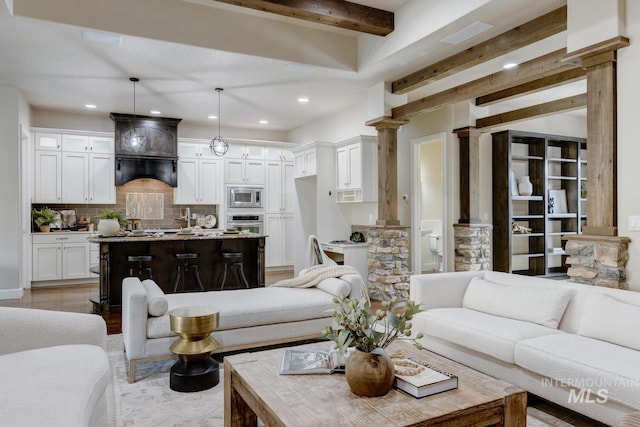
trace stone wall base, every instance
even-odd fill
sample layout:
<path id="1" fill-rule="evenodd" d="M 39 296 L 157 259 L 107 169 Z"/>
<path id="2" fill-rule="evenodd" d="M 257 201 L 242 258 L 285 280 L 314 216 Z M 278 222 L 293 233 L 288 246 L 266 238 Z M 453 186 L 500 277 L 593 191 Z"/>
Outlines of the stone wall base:
<path id="1" fill-rule="evenodd" d="M 625 269 L 628 258 L 628 245 L 630 241 L 628 237 L 584 235 L 572 235 L 563 237 L 567 242 L 565 246 L 565 251 L 568 256 L 566 263 L 570 265 L 567 272 L 570 281 L 590 285 L 624 289 L 628 288 Z"/>
<path id="2" fill-rule="evenodd" d="M 369 244 L 368 255 L 368 290 L 370 298 L 385 301 L 397 297 L 401 300 L 407 300 L 409 296 L 409 280 L 410 272 L 408 263 L 410 246 L 409 227 L 403 226 L 372 226 L 366 230 L 367 243 Z"/>
<path id="3" fill-rule="evenodd" d="M 454 224 L 455 254 L 455 271 L 471 271 L 488 270 L 490 265 L 491 253 L 491 235 L 492 225 L 488 224 Z"/>

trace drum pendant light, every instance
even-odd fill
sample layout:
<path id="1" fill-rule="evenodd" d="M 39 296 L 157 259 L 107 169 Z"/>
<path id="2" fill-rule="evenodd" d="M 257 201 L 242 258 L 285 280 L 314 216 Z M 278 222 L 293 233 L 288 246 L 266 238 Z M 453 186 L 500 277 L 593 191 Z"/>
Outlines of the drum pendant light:
<path id="1" fill-rule="evenodd" d="M 126 134 L 124 141 L 130 151 L 136 152 L 141 150 L 144 146 L 146 142 L 146 139 L 144 135 L 139 134 L 136 128 L 136 89 L 135 91 L 136 83 L 140 79 L 132 76 L 129 80 L 133 83 L 133 129 Z"/>
<path id="2" fill-rule="evenodd" d="M 221 92 L 225 89 L 221 88 L 215 88 L 215 91 L 218 92 L 218 136 L 214 137 L 210 143 L 211 152 L 220 157 L 224 156 L 228 150 L 228 143 L 220 134 L 220 125 L 221 121 L 220 106 L 220 100 Z"/>

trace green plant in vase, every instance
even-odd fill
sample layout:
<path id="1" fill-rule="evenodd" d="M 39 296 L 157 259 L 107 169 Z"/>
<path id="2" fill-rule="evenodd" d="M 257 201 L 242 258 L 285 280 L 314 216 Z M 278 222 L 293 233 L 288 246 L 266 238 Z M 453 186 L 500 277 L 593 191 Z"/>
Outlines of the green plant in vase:
<path id="1" fill-rule="evenodd" d="M 97 230 L 102 236 L 107 237 L 115 236 L 119 231 L 121 226 L 124 226 L 126 222 L 124 216 L 119 212 L 109 209 L 104 209 L 102 214 L 98 215 L 97 217 L 99 220 Z"/>
<path id="2" fill-rule="evenodd" d="M 422 311 L 414 301 L 400 301 L 396 298 L 382 303 L 383 310 L 377 310 L 375 314 L 371 314 L 371 305 L 367 299 L 356 299 L 352 300 L 343 296 L 334 298 L 336 309 L 332 316 L 332 324 L 323 332 L 324 336 L 335 342 L 334 346 L 341 354 L 345 354 L 349 347 L 355 347 L 355 351 L 350 355 L 345 366 L 347 382 L 354 393 L 365 396 L 378 396 L 386 394 L 391 387 L 394 377 L 393 362 L 384 349 L 396 339 L 411 341 L 417 348 L 422 349 L 421 344 L 415 340 L 422 338 L 421 332 L 415 337 L 411 337 L 411 320 L 416 313 Z"/>
<path id="3" fill-rule="evenodd" d="M 32 209 L 31 215 L 34 223 L 38 229 L 42 232 L 50 232 L 50 224 L 56 222 L 58 218 L 56 211 L 47 207 L 40 209 Z"/>

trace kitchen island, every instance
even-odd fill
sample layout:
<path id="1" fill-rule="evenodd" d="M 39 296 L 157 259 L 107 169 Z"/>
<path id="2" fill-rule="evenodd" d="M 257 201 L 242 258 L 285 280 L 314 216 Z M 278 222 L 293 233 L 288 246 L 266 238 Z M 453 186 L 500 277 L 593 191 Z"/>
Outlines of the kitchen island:
<path id="1" fill-rule="evenodd" d="M 177 253 L 199 253 L 199 258 L 189 262 L 198 265 L 200 279 L 206 291 L 220 290 L 220 281 L 224 267 L 222 254 L 229 252 L 243 253 L 243 271 L 250 287 L 264 287 L 265 279 L 264 249 L 266 236 L 252 233 L 226 234 L 219 232 L 184 234 L 177 233 L 173 234 L 156 233 L 108 237 L 91 237 L 89 241 L 100 245 L 100 260 L 99 264 L 100 276 L 99 296 L 93 301 L 95 313 L 108 314 L 114 308 L 118 310 L 121 306 L 122 280 L 129 275 L 129 269 L 139 265 L 128 261 L 128 256 L 150 255 L 154 258 L 144 266 L 151 266 L 154 279 L 165 293 L 172 293 L 172 282 L 179 264 L 183 265 L 184 261 L 176 258 Z M 190 272 L 182 272 L 184 279 L 179 290 L 199 290 Z M 227 273 L 224 289 L 244 289 L 244 285 L 238 282 L 233 274 Z"/>

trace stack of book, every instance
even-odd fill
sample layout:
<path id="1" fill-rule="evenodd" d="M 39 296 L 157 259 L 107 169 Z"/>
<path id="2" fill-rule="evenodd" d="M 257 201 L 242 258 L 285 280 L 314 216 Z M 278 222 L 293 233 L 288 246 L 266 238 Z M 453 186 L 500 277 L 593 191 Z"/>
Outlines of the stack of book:
<path id="1" fill-rule="evenodd" d="M 419 398 L 450 390 L 454 389 L 458 387 L 458 377 L 422 361 L 410 358 L 408 360 L 415 363 L 421 367 L 420 371 L 414 375 L 400 375 L 396 373 L 394 385 L 397 389 L 401 390 L 415 397 Z"/>

